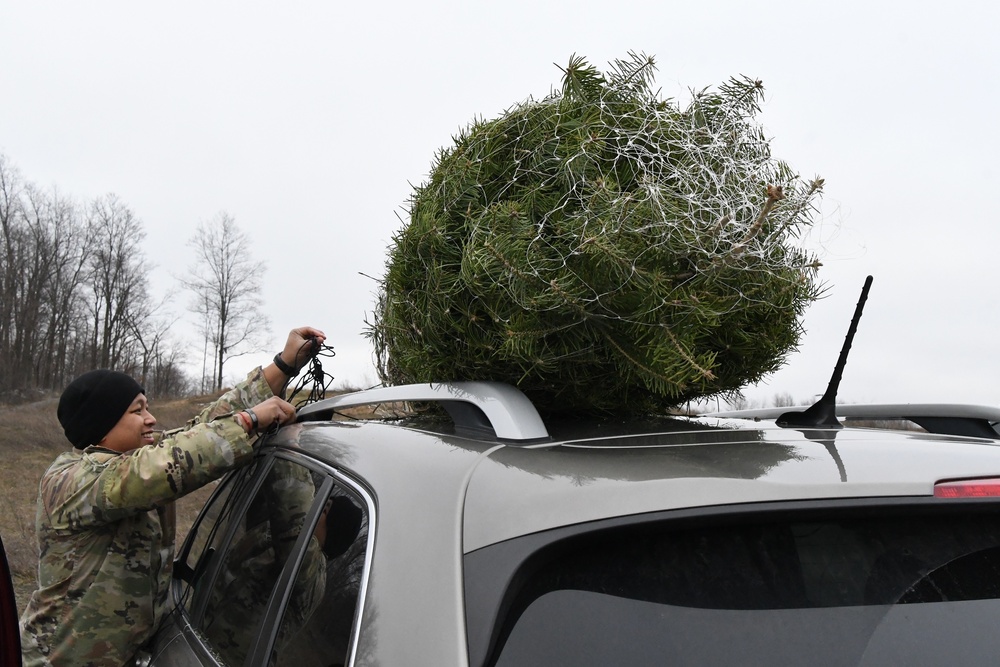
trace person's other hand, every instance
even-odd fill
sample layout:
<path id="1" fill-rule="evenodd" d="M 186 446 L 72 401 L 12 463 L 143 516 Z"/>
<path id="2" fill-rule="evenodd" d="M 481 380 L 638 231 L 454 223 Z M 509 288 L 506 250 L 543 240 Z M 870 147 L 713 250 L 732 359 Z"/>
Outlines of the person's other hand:
<path id="1" fill-rule="evenodd" d="M 272 397 L 252 407 L 253 412 L 257 417 L 258 422 L 257 426 L 258 430 L 262 432 L 267 430 L 276 422 L 279 426 L 294 420 L 296 412 L 295 407 L 290 403 L 278 397 Z"/>

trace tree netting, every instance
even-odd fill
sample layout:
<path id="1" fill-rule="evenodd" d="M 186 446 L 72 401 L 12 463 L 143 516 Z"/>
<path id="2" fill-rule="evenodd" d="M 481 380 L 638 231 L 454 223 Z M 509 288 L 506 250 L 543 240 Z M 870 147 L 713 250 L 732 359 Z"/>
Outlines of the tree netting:
<path id="1" fill-rule="evenodd" d="M 755 119 L 764 91 L 759 81 L 735 77 L 717 89 L 695 92 L 685 109 L 653 90 L 653 59 L 632 53 L 603 74 L 576 56 L 564 71 L 562 90 L 512 107 L 494 120 L 476 120 L 436 156 L 429 179 L 413 189 L 407 225 L 394 236 L 369 331 L 381 379 L 387 384 L 493 379 L 518 385 L 543 411 L 660 411 L 692 399 L 729 394 L 777 369 L 801 337 L 801 313 L 819 295 L 816 258 L 796 242 L 810 224 L 822 180 L 803 181 L 784 163 L 771 157 L 769 143 Z"/>

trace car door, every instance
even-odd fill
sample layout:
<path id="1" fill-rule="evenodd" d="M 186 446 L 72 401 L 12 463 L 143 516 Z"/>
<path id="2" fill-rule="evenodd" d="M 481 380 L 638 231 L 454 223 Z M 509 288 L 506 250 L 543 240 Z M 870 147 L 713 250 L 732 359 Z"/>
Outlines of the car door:
<path id="1" fill-rule="evenodd" d="M 19 667 L 22 663 L 21 659 L 20 638 L 18 623 L 18 616 L 11 574 L 5 551 L 3 546 L 2 537 L 0 537 L 0 667 Z"/>
<path id="2" fill-rule="evenodd" d="M 344 665 L 352 662 L 370 550 L 369 525 L 373 504 L 365 491 L 333 469 L 291 452 L 273 452 L 257 458 L 251 466 L 228 477 L 203 510 L 175 563 L 174 597 L 175 609 L 155 639 L 147 657 L 152 665 L 192 665 L 221 663 L 227 665 Z"/>

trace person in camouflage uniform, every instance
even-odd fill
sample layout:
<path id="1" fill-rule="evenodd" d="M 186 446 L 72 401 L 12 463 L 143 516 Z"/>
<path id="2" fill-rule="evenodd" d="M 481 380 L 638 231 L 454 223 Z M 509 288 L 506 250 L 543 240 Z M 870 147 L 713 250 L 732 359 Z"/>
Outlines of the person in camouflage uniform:
<path id="1" fill-rule="evenodd" d="M 326 336 L 319 330 L 305 327 L 293 330 L 273 364 L 253 370 L 245 380 L 202 411 L 184 427 L 156 437 L 154 417 L 149 412 L 144 390 L 127 375 L 107 370 L 92 371 L 71 382 L 60 399 L 58 415 L 74 450 L 58 456 L 40 481 L 36 525 L 40 551 L 38 591 L 33 592 L 20 622 L 24 667 L 79 665 L 117 667 L 126 664 L 154 633 L 165 614 L 173 563 L 175 530 L 174 500 L 250 461 L 256 433 L 294 418 L 294 406 L 277 397 L 291 372 L 307 360 L 314 343 L 321 346 Z"/>

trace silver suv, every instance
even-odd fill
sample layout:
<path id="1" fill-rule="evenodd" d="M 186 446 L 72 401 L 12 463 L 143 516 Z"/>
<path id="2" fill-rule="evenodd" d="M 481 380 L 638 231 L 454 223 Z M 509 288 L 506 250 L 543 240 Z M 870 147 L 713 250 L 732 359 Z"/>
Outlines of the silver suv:
<path id="1" fill-rule="evenodd" d="M 528 400 L 514 388 L 487 382 L 385 388 L 327 399 L 301 409 L 299 422 L 267 438 L 253 464 L 222 481 L 182 548 L 175 569 L 175 611 L 146 658 L 155 665 L 396 665 L 437 667 L 499 665 L 809 665 L 990 664 L 1000 652 L 1000 447 L 997 409 L 945 406 L 838 406 L 839 418 L 904 419 L 926 426 L 923 431 L 843 427 L 837 419 L 809 427 L 776 412 L 665 418 L 646 421 L 542 420 Z M 439 403 L 452 419 L 334 421 L 332 416 L 351 406 L 400 402 Z"/>

